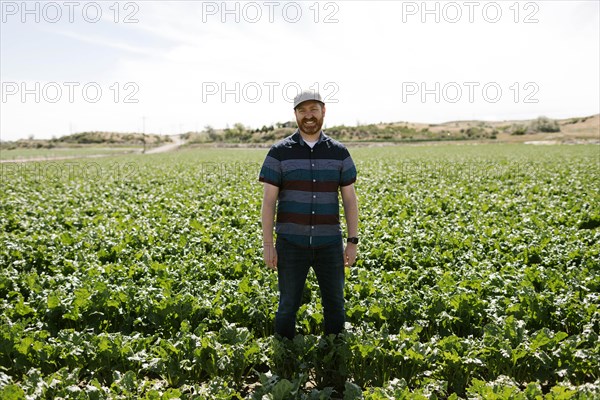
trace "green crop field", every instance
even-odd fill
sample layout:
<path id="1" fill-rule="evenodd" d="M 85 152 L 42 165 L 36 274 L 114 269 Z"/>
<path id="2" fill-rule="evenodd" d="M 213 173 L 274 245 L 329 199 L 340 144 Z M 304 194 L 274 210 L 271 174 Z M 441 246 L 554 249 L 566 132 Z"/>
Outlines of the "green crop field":
<path id="1" fill-rule="evenodd" d="M 0 160 L 10 161 L 11 160 L 36 159 L 40 160 L 45 158 L 49 159 L 61 157 L 70 157 L 100 155 L 107 155 L 119 153 L 132 153 L 136 151 L 140 151 L 141 147 L 72 147 L 60 148 L 28 148 L 4 149 L 0 151 Z"/>
<path id="2" fill-rule="evenodd" d="M 262 188 L 256 177 L 267 150 L 195 149 L 155 155 L 135 155 L 86 160 L 0 165 L 2 176 L 0 196 L 0 399 L 138 399 L 198 398 L 203 399 L 329 399 L 332 389 L 314 387 L 318 374 L 331 368 L 344 368 L 348 376 L 345 398 L 386 399 L 396 398 L 585 399 L 600 398 L 600 149 L 599 145 L 539 146 L 494 144 L 364 148 L 350 148 L 357 166 L 361 240 L 357 264 L 346 271 L 347 331 L 339 341 L 321 337 L 322 310 L 315 278 L 311 274 L 297 323 L 301 334 L 290 344 L 273 340 L 273 322 L 277 301 L 276 274 L 264 267 L 259 223 Z M 283 380 L 280 359 L 294 357 L 292 377 Z"/>

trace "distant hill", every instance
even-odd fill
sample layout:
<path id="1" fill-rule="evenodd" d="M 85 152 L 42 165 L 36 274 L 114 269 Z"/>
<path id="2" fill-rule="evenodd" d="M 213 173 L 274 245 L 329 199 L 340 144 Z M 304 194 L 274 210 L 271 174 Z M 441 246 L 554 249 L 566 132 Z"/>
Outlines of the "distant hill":
<path id="1" fill-rule="evenodd" d="M 443 141 L 479 141 L 553 143 L 600 143 L 600 113 L 596 115 L 555 120 L 543 117 L 529 120 L 485 121 L 453 121 L 437 124 L 406 122 L 394 122 L 353 126 L 332 126 L 325 129 L 331 137 L 350 143 L 365 143 L 382 142 L 401 143 Z M 0 149 L 74 147 L 155 147 L 173 141 L 169 136 L 152 134 L 132 133 L 98 132 L 94 131 L 77 133 L 48 140 L 31 139 L 23 139 L 12 142 L 0 142 Z M 259 128 L 251 129 L 239 123 L 225 129 L 215 129 L 208 126 L 201 132 L 187 132 L 181 136 L 188 146 L 212 144 L 266 145 L 291 134 L 296 128 L 296 121 L 289 121 Z"/>
<path id="2" fill-rule="evenodd" d="M 553 120 L 545 117 L 529 120 L 485 121 L 454 121 L 436 125 L 430 125 L 431 132 L 448 133 L 464 132 L 468 134 L 470 129 L 479 131 L 482 136 L 488 135 L 498 141 L 503 142 L 520 142 L 549 141 L 565 143 L 578 142 L 589 142 L 600 143 L 600 114 L 590 116 Z"/>
<path id="3" fill-rule="evenodd" d="M 591 116 L 555 120 L 544 117 L 528 120 L 492 121 L 454 121 L 436 124 L 405 122 L 396 122 L 351 126 L 332 126 L 325 129 L 326 133 L 332 137 L 347 142 L 411 142 L 473 140 L 482 141 L 515 142 L 542 141 L 565 142 L 589 142 L 600 143 L 600 114 Z M 207 126 L 203 132 L 188 132 L 183 136 L 188 145 L 208 143 L 229 143 L 250 144 L 271 143 L 292 133 L 296 127 L 296 123 L 292 121 L 254 129 L 248 128 L 238 122 L 231 128 L 217 130 Z"/>
<path id="4" fill-rule="evenodd" d="M 89 147 L 93 146 L 128 147 L 141 147 L 145 145 L 149 147 L 154 147 L 163 144 L 172 142 L 172 139 L 168 136 L 152 134 L 134 133 L 127 133 L 105 132 L 93 131 L 77 133 L 47 140 L 30 138 L 28 139 L 22 139 L 12 142 L 2 142 L 0 146 L 2 149 L 23 148 L 44 148 L 67 147 Z"/>

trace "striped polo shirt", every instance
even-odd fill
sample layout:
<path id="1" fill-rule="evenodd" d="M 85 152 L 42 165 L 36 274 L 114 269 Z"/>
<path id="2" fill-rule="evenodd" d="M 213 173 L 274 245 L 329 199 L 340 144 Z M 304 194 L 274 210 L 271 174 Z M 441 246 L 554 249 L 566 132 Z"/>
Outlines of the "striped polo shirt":
<path id="1" fill-rule="evenodd" d="M 312 149 L 302 138 L 298 129 L 294 134 L 274 144 L 267 155 L 260 172 L 259 180 L 279 187 L 276 224 L 275 231 L 278 238 L 282 238 L 296 245 L 307 248 L 322 247 L 341 241 L 341 232 L 338 193 L 340 186 L 350 185 L 356 181 L 356 169 L 353 161 L 345 146 L 321 132 L 317 142 Z"/>

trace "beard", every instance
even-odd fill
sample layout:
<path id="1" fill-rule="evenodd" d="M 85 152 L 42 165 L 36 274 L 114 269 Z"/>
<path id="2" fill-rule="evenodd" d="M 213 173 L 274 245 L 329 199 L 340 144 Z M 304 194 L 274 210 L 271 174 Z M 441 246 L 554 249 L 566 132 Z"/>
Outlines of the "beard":
<path id="1" fill-rule="evenodd" d="M 320 133 L 323 123 L 324 118 L 310 117 L 312 118 L 307 118 L 300 120 L 297 119 L 297 123 L 300 130 L 304 133 L 308 135 L 315 135 Z"/>

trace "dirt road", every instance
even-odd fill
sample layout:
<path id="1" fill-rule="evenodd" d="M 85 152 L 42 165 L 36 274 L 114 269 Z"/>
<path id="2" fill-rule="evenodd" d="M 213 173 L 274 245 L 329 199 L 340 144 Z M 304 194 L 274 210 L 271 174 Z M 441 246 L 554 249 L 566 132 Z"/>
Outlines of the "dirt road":
<path id="1" fill-rule="evenodd" d="M 182 135 L 174 135 L 170 136 L 173 141 L 173 143 L 166 144 L 146 151 L 145 154 L 153 154 L 167 152 L 175 150 L 181 146 L 184 142 L 184 141 L 181 136 Z"/>
<path id="2" fill-rule="evenodd" d="M 140 154 L 141 150 L 137 150 L 133 152 L 98 154 L 80 155 L 66 156 L 21 158 L 0 160 L 0 163 L 15 163 L 33 162 L 52 161 L 87 158 L 95 158 L 110 157 L 120 155 Z M 171 138 L 173 142 L 154 148 L 147 150 L 144 154 L 153 154 L 167 152 L 175 150 L 181 146 L 185 142 L 181 137 L 181 135 L 173 135 Z"/>

